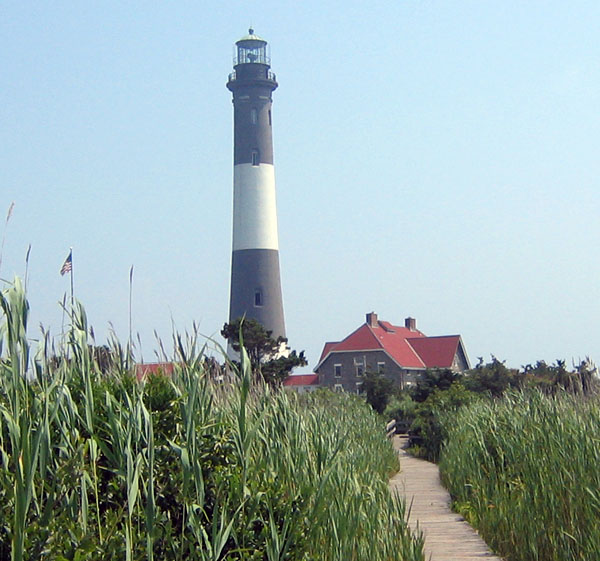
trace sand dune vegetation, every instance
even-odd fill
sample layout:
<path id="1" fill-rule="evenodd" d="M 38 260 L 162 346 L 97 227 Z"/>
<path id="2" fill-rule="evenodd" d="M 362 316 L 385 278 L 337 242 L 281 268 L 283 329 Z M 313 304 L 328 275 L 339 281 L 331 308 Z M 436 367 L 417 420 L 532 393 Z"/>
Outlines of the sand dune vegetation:
<path id="1" fill-rule="evenodd" d="M 441 455 L 440 466 L 444 482 L 454 497 L 456 509 L 478 528 L 485 540 L 497 551 L 511 561 L 567 561 L 600 559 L 600 531 L 597 526 L 600 515 L 600 406 L 597 396 L 571 395 L 565 392 L 547 396 L 539 390 L 507 394 L 501 400 L 480 400 L 459 410 L 453 419 L 446 420 L 448 436 Z"/>
<path id="2" fill-rule="evenodd" d="M 43 333 L 37 348 L 31 348 L 27 333 L 28 303 L 19 279 L 2 291 L 0 393 L 0 560 L 66 559 L 279 560 L 422 560 L 422 543 L 410 535 L 403 521 L 404 506 L 388 492 L 387 479 L 397 468 L 397 459 L 383 433 L 381 422 L 360 398 L 324 392 L 302 398 L 253 383 L 248 358 L 242 353 L 241 365 L 229 382 L 215 382 L 196 336 L 175 336 L 175 367 L 171 376 L 156 375 L 139 382 L 132 373 L 128 353 L 113 340 L 107 362 L 99 363 L 90 342 L 84 307 L 76 303 L 66 344 L 55 349 L 49 334 Z"/>

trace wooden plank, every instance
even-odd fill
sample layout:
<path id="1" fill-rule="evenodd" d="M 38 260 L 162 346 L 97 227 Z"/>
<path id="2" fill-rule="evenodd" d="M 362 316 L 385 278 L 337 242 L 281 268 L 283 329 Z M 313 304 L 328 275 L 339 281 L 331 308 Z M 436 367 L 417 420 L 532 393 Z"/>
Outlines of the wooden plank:
<path id="1" fill-rule="evenodd" d="M 410 456 L 404 449 L 407 442 L 407 438 L 395 436 L 393 440 L 394 447 L 398 451 L 401 471 L 390 480 L 390 489 L 404 498 L 407 508 L 407 521 L 413 531 L 423 534 L 425 541 L 424 550 L 427 561 L 468 561 L 485 559 L 489 561 L 502 561 L 499 557 L 495 556 L 477 533 L 461 516 L 450 509 L 451 501 L 449 494 L 441 484 L 437 465 Z"/>

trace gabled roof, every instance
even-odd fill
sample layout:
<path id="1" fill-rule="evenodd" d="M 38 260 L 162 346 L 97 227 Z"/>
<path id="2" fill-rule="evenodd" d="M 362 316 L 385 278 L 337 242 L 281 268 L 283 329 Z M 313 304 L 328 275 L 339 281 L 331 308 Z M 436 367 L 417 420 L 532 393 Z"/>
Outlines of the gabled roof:
<path id="1" fill-rule="evenodd" d="M 440 367 L 441 368 L 447 368 L 451 367 L 457 352 L 460 341 L 460 335 L 454 335 L 450 336 L 425 337 L 417 338 L 409 338 L 407 341 L 419 355 L 428 368 Z"/>
<path id="2" fill-rule="evenodd" d="M 323 349 L 319 362 L 319 364 L 332 349 L 334 347 L 340 343 L 338 342 L 326 342 Z"/>
<path id="3" fill-rule="evenodd" d="M 291 375 L 283 381 L 283 386 L 297 386 L 318 385 L 318 374 L 307 374 L 303 375 Z"/>
<path id="4" fill-rule="evenodd" d="M 335 352 L 381 350 L 387 352 L 393 360 L 403 367 L 426 368 L 425 364 L 407 341 L 407 337 L 426 337 L 418 330 L 411 330 L 405 327 L 394 326 L 388 322 L 378 321 L 376 327 L 365 323 L 340 342 L 332 342 L 326 343 L 319 361 L 318 368 L 328 355 Z"/>
<path id="5" fill-rule="evenodd" d="M 459 335 L 432 337 L 428 337 L 419 330 L 401 326 L 395 326 L 388 322 L 375 319 L 377 315 L 373 314 L 375 321 L 365 323 L 340 342 L 327 342 L 324 347 L 320 358 L 315 370 L 317 370 L 330 355 L 341 352 L 364 351 L 375 351 L 380 350 L 386 352 L 400 367 L 421 369 L 438 367 L 443 368 L 451 368 L 460 345 L 462 345 Z"/>

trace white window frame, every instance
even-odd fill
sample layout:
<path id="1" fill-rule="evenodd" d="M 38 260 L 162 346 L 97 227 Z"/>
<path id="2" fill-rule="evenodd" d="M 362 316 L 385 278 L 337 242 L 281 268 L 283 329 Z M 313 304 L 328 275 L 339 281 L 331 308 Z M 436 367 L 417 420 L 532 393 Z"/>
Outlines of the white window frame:
<path id="1" fill-rule="evenodd" d="M 377 372 L 381 374 L 385 369 L 386 362 L 377 362 Z"/>
<path id="2" fill-rule="evenodd" d="M 354 361 L 355 373 L 356 377 L 360 378 L 364 377 L 364 374 L 366 370 L 366 359 L 363 355 L 363 357 L 359 358 L 354 357 Z"/>
<path id="3" fill-rule="evenodd" d="M 342 378 L 342 364 L 334 364 L 334 377 L 337 378 Z M 339 366 L 339 374 L 337 373 L 338 369 Z"/>
<path id="4" fill-rule="evenodd" d="M 361 388 L 363 384 L 363 382 L 357 382 L 355 383 L 356 393 L 358 395 L 360 395 L 361 391 Z"/>
<path id="5" fill-rule="evenodd" d="M 342 392 L 344 391 L 343 386 L 342 384 L 334 384 L 334 391 L 337 392 Z"/>

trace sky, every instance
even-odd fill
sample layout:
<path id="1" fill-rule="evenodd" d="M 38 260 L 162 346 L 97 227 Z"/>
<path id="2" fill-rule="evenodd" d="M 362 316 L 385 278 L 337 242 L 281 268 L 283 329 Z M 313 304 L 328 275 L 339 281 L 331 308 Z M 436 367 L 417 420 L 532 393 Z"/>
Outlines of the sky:
<path id="1" fill-rule="evenodd" d="M 0 220 L 15 202 L 4 236 L 0 277 L 6 281 L 25 274 L 25 257 L 31 244 L 27 276 L 31 339 L 39 338 L 40 324 L 59 336 L 63 318 L 61 303 L 70 281 L 58 273 L 72 245 L 75 296 L 83 303 L 100 345 L 113 329 L 123 343 L 128 338 L 129 274 L 133 265 L 132 320 L 139 360 L 153 361 L 157 334 L 167 346 L 173 332 L 194 330 L 222 342 L 219 333 L 228 316 L 233 182 L 231 93 L 224 87 L 232 67 L 233 45 L 251 27 L 268 41 L 279 88 L 274 92 L 273 123 L 281 270 L 287 334 L 291 348 L 306 351 L 310 369 L 317 364 L 324 342 L 340 340 L 364 322 L 367 311 L 400 326 L 411 315 L 426 335 L 461 334 L 472 364 L 495 356 L 512 367 L 564 358 L 569 366 L 588 356 L 600 363 L 600 40 L 599 1 L 445 0 L 254 2 L 3 1 L 0 5 Z"/>

